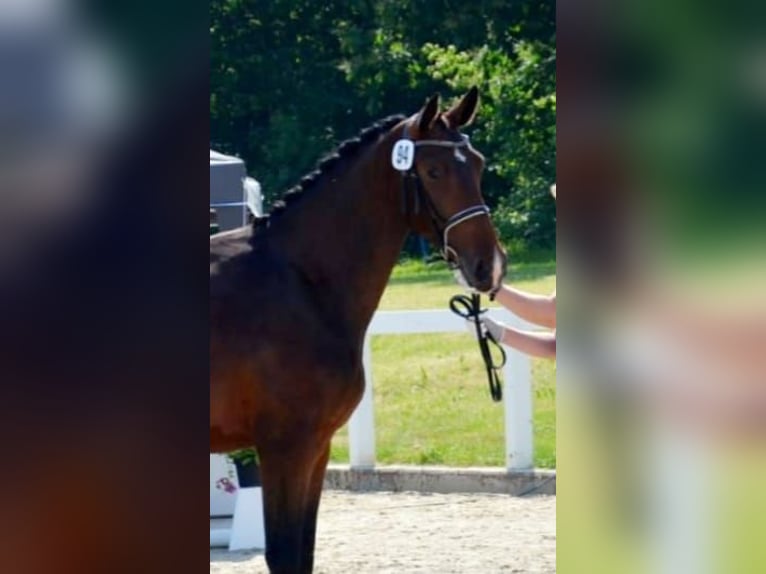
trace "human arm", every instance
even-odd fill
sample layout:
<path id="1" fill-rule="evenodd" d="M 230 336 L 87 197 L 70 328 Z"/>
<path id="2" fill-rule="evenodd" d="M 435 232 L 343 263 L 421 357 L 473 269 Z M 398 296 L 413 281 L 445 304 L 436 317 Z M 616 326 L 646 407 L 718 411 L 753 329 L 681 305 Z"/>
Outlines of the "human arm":
<path id="1" fill-rule="evenodd" d="M 544 358 L 556 358 L 556 338 L 555 331 L 525 331 L 514 328 L 497 321 L 489 317 L 482 317 L 481 321 L 484 327 L 496 341 L 532 356 Z"/>
<path id="2" fill-rule="evenodd" d="M 529 293 L 516 289 L 507 285 L 502 285 L 495 296 L 495 300 L 509 310 L 524 320 L 552 329 L 556 327 L 556 312 L 555 293 L 548 296 Z"/>

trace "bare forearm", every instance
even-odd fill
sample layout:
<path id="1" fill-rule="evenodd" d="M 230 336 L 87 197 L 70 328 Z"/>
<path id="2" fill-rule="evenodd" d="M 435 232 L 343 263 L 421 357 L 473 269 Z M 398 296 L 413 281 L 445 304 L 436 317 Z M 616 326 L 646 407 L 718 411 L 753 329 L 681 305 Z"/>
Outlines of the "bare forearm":
<path id="1" fill-rule="evenodd" d="M 542 332 L 522 331 L 506 326 L 502 338 L 502 343 L 529 355 L 544 358 L 556 358 L 556 341 L 555 332 Z"/>
<path id="2" fill-rule="evenodd" d="M 506 285 L 503 285 L 496 295 L 495 299 L 502 305 L 523 319 L 530 322 L 543 326 L 551 328 L 555 328 L 556 324 L 555 301 L 555 296 L 549 296 L 532 294 L 523 292 Z"/>

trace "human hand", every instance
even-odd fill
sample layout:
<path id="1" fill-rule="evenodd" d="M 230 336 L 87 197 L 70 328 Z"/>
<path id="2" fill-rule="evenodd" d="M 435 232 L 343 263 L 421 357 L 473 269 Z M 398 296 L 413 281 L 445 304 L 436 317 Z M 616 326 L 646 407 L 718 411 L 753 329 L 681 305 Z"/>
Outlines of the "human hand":
<path id="1" fill-rule="evenodd" d="M 505 325 L 487 316 L 482 316 L 480 320 L 481 320 L 482 326 L 491 336 L 495 341 L 501 343 L 503 339 L 505 332 Z"/>
<path id="2" fill-rule="evenodd" d="M 473 318 L 465 318 L 465 327 L 468 333 L 478 339 L 477 331 L 476 328 L 476 324 Z M 479 326 L 482 335 L 486 334 L 486 329 L 482 323 L 480 317 Z"/>
<path id="3" fill-rule="evenodd" d="M 484 335 L 489 333 L 494 340 L 501 343 L 505 330 L 505 326 L 501 323 L 483 314 L 479 319 L 481 332 Z M 466 328 L 469 333 L 475 336 L 477 335 L 475 323 L 473 319 L 465 319 Z"/>

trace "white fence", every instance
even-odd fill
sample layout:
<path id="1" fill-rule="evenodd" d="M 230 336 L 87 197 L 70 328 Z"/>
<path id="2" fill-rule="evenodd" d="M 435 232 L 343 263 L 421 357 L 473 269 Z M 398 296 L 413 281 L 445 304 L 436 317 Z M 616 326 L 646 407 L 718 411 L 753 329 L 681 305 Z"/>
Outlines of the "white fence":
<path id="1" fill-rule="evenodd" d="M 466 348 L 475 353 L 477 362 L 481 360 L 477 343 L 466 329 L 465 320 L 449 310 L 425 310 L 421 311 L 378 311 L 373 317 L 364 345 L 364 363 L 367 382 L 363 398 L 349 421 L 349 450 L 351 467 L 359 469 L 372 468 L 375 464 L 375 432 L 372 369 L 372 354 L 370 344 L 370 335 L 465 332 Z M 506 347 L 507 361 L 503 371 L 503 394 L 505 425 L 505 466 L 510 470 L 520 470 L 533 468 L 533 421 L 531 375 L 531 364 L 528 356 Z M 516 328 L 529 329 L 533 327 L 504 309 L 491 309 L 488 315 Z M 491 400 L 487 389 L 487 400 Z"/>

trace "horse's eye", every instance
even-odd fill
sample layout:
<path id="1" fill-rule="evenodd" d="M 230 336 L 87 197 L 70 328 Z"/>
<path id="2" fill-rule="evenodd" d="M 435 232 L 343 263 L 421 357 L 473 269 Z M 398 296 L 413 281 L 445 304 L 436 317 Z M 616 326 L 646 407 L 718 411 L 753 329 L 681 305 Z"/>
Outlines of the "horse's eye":
<path id="1" fill-rule="evenodd" d="M 437 167 L 432 167 L 427 170 L 427 172 L 428 176 L 433 179 L 438 179 L 441 175 L 441 170 Z"/>

